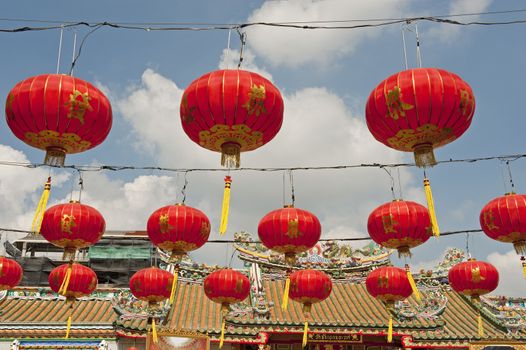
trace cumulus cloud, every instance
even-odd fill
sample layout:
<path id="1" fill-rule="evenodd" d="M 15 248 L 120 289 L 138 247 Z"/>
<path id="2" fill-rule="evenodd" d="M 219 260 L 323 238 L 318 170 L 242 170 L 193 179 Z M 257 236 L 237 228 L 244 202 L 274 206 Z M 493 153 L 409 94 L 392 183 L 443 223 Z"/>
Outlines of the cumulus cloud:
<path id="1" fill-rule="evenodd" d="M 247 70 L 261 75 L 271 81 L 274 81 L 271 73 L 266 70 L 261 68 L 255 64 L 255 56 L 251 49 L 245 49 L 243 53 L 242 68 L 243 70 Z M 220 59 L 219 66 L 220 69 L 236 69 L 238 65 L 240 57 L 240 53 L 239 50 L 231 49 L 224 49 Z"/>
<path id="2" fill-rule="evenodd" d="M 478 13 L 486 11 L 492 3 L 492 0 L 459 0 L 450 2 L 448 14 L 463 14 Z M 424 34 L 425 38 L 431 41 L 437 39 L 445 43 L 452 43 L 453 41 L 458 35 L 462 27 L 448 24 L 437 24 L 431 28 L 428 32 Z M 467 16 L 459 19 L 463 22 L 471 22 L 480 20 L 480 16 L 475 15 L 473 16 Z"/>
<path id="3" fill-rule="evenodd" d="M 355 51 L 362 42 L 381 33 L 383 29 L 371 30 L 308 30 L 262 26 L 247 27 L 248 44 L 255 50 L 256 54 L 274 65 L 280 65 L 295 67 L 308 63 L 320 64 L 324 66 L 331 63 L 336 59 Z M 356 0 L 352 1 L 344 0 L 293 0 L 291 1 L 267 1 L 249 16 L 248 22 L 312 22 L 312 25 L 321 25 L 315 21 L 332 21 L 371 18 L 371 13 L 377 18 L 401 18 L 408 7 L 409 1 L 401 0 L 397 1 L 385 0 L 370 1 L 366 0 Z M 350 25 L 348 22 L 342 25 Z"/>
<path id="4" fill-rule="evenodd" d="M 499 273 L 499 285 L 493 294 L 510 296 L 523 297 L 526 295 L 526 281 L 523 277 L 522 266 L 518 255 L 513 250 L 503 254 L 496 252 L 489 254 L 487 258 L 489 263 L 493 264 L 497 269 Z"/>

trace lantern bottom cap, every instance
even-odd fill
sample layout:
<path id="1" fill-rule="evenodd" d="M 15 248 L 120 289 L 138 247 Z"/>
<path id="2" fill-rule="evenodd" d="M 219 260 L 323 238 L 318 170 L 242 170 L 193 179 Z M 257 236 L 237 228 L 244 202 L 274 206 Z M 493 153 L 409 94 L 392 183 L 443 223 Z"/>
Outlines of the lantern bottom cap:
<path id="1" fill-rule="evenodd" d="M 412 256 L 412 254 L 409 247 L 407 246 L 402 246 L 397 248 L 399 258 L 403 258 L 401 257 L 407 258 L 411 258 Z"/>
<path id="2" fill-rule="evenodd" d="M 59 147 L 48 147 L 46 150 L 46 156 L 45 154 L 44 164 L 52 166 L 64 166 L 66 154 L 65 150 Z"/>
<path id="3" fill-rule="evenodd" d="M 513 245 L 517 254 L 520 255 L 526 255 L 526 241 L 522 240 L 523 241 L 517 241 L 513 243 Z"/>
<path id="4" fill-rule="evenodd" d="M 415 162 L 418 167 L 431 167 L 437 164 L 434 154 L 433 149 L 433 145 L 428 143 L 423 144 L 415 145 L 413 149 L 414 154 Z"/>
<path id="5" fill-rule="evenodd" d="M 230 168 L 240 168 L 240 159 L 241 147 L 238 143 L 232 142 L 226 142 L 221 145 L 221 165 Z"/>

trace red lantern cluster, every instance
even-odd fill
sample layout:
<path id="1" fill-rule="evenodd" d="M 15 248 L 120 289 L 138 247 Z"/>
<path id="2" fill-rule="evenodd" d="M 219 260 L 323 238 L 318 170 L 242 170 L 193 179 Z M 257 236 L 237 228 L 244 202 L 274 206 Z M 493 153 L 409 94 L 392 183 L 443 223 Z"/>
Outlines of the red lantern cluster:
<path id="1" fill-rule="evenodd" d="M 469 261 L 463 262 L 456 265 L 451 268 L 448 274 L 449 283 L 452 289 L 459 293 L 473 298 L 477 298 L 482 295 L 489 293 L 497 288 L 499 280 L 499 275 L 497 269 L 492 265 L 486 262 L 470 259 Z"/>
<path id="2" fill-rule="evenodd" d="M 273 139 L 281 127 L 283 118 L 283 101 L 279 90 L 268 80 L 256 73 L 237 69 L 238 70 L 220 70 L 208 73 L 194 80 L 185 90 L 181 102 L 180 113 L 183 129 L 192 141 L 207 149 L 222 153 L 222 165 L 239 167 L 240 161 L 240 152 L 250 151 L 258 148 Z"/>
<path id="3" fill-rule="evenodd" d="M 135 297 L 140 300 L 146 301 L 153 306 L 154 304 L 170 298 L 174 276 L 169 272 L 156 267 L 151 267 L 140 270 L 133 275 L 130 280 L 130 290 Z"/>
<path id="4" fill-rule="evenodd" d="M 66 154 L 78 153 L 92 148 L 102 143 L 110 131 L 112 123 L 112 112 L 110 103 L 106 96 L 98 89 L 89 83 L 78 78 L 60 74 L 45 74 L 28 78 L 15 85 L 8 95 L 5 108 L 7 123 L 14 135 L 29 145 L 46 151 L 45 163 L 52 165 L 63 165 Z"/>
<path id="5" fill-rule="evenodd" d="M 54 292 L 62 295 L 69 299 L 81 298 L 89 295 L 94 292 L 98 284 L 98 280 L 95 272 L 90 268 L 78 263 L 70 263 L 61 265 L 53 269 L 49 275 L 48 280 L 50 287 Z"/>
<path id="6" fill-rule="evenodd" d="M 451 142 L 462 135 L 470 126 L 475 108 L 475 100 L 470 86 L 455 74 L 442 69 L 430 68 L 417 68 L 403 71 L 389 77 L 380 83 L 372 92 L 368 99 L 366 106 L 366 119 L 369 130 L 376 139 L 389 147 L 400 151 L 413 152 L 418 166 L 428 166 L 436 164 L 433 153 L 433 149 Z"/>
<path id="7" fill-rule="evenodd" d="M 105 220 L 99 211 L 92 207 L 76 201 L 72 201 L 69 203 L 56 205 L 47 209 L 44 214 L 40 233 L 47 240 L 54 245 L 64 249 L 66 256 L 74 256 L 77 249 L 89 247 L 99 241 L 104 233 L 105 229 Z"/>
<path id="8" fill-rule="evenodd" d="M 319 220 L 315 215 L 308 211 L 290 206 L 286 206 L 283 208 L 272 211 L 263 217 L 260 221 L 258 227 L 258 235 L 263 244 L 268 248 L 277 252 L 284 254 L 289 263 L 295 261 L 295 255 L 306 251 L 314 247 L 320 238 L 321 234 L 321 226 Z"/>
<path id="9" fill-rule="evenodd" d="M 410 249 L 422 244 L 426 242 L 431 236 L 431 226 L 428 209 L 417 203 L 410 201 L 396 200 L 391 202 L 383 204 L 377 208 L 369 215 L 367 227 L 370 236 L 376 243 L 385 247 L 398 250 L 399 256 L 411 256 Z"/>
<path id="10" fill-rule="evenodd" d="M 526 195 L 511 193 L 494 199 L 485 205 L 480 214 L 480 223 L 484 233 L 491 238 L 501 242 L 512 243 L 517 253 L 517 254 L 526 255 Z"/>
<path id="11" fill-rule="evenodd" d="M 14 260 L 3 257 L 0 256 L 0 290 L 7 290 L 11 289 L 15 287 L 19 284 L 22 279 L 23 275 L 23 271 L 21 266 Z"/>
<path id="12" fill-rule="evenodd" d="M 179 260 L 184 254 L 197 249 L 204 245 L 208 240 L 210 232 L 210 221 L 204 213 L 197 209 L 181 204 L 169 205 L 158 209 L 152 213 L 148 220 L 147 227 L 148 235 L 153 244 L 166 251 L 172 253 L 172 260 Z"/>

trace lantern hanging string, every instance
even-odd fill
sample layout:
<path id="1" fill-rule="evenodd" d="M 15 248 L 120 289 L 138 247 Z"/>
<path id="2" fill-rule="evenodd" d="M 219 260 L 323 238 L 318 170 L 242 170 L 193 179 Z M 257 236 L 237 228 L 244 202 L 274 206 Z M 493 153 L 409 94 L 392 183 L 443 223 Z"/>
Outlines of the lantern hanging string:
<path id="1" fill-rule="evenodd" d="M 391 191 L 393 198 L 393 200 L 396 200 L 396 196 L 394 188 L 395 186 L 395 182 L 390 170 L 384 167 L 380 168 L 385 171 L 388 175 L 391 181 L 390 191 Z M 401 196 L 400 197 L 401 199 Z"/>
<path id="2" fill-rule="evenodd" d="M 80 43 L 78 51 L 75 56 L 76 48 L 76 37 L 77 35 L 75 31 L 74 36 L 73 57 L 71 64 L 70 69 L 68 74 L 72 76 L 74 68 L 82 52 L 82 49 L 85 43 L 87 38 L 94 32 L 99 29 L 103 27 L 104 26 L 103 22 L 98 24 L 94 25 L 92 29 L 84 36 Z"/>
<path id="3" fill-rule="evenodd" d="M 240 49 L 240 53 L 239 60 L 237 68 L 240 69 L 244 58 L 243 56 L 244 50 L 246 43 L 247 36 L 246 32 L 240 30 L 240 27 L 236 27 L 237 32 L 239 36 L 241 44 Z"/>
<path id="4" fill-rule="evenodd" d="M 291 189 L 291 203 L 293 207 L 295 203 L 295 192 L 294 181 L 293 170 L 289 170 L 289 178 Z"/>
<path id="5" fill-rule="evenodd" d="M 62 45 L 64 28 L 62 25 L 60 31 L 59 45 L 58 50 L 57 65 L 56 70 L 56 74 L 59 74 L 60 64 L 62 48 Z"/>
<path id="6" fill-rule="evenodd" d="M 508 172 L 509 180 L 511 187 L 511 192 L 514 193 L 514 184 L 512 174 L 510 163 L 510 161 L 508 160 L 506 160 L 506 164 Z"/>

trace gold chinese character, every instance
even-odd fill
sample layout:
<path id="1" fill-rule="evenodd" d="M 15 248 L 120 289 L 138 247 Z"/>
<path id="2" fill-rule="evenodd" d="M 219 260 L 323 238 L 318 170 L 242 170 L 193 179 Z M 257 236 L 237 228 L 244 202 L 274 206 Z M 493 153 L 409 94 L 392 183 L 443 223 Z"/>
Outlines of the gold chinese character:
<path id="1" fill-rule="evenodd" d="M 297 237 L 302 235 L 302 234 L 299 230 L 299 222 L 297 218 L 296 219 L 290 220 L 289 219 L 287 233 L 285 234 L 291 238 L 297 238 Z"/>
<path id="2" fill-rule="evenodd" d="M 79 119 L 80 123 L 84 124 L 84 116 L 87 111 L 94 111 L 89 102 L 91 98 L 88 94 L 88 92 L 82 93 L 76 89 L 71 95 L 70 93 L 69 101 L 66 102 L 65 105 L 69 110 L 67 116 L 68 118 L 72 118 Z"/>
<path id="3" fill-rule="evenodd" d="M 480 282 L 485 280 L 485 277 L 481 276 L 480 268 L 478 267 L 471 270 L 471 276 L 472 282 L 476 283 L 480 283 Z"/>
<path id="4" fill-rule="evenodd" d="M 388 113 L 394 120 L 398 120 L 400 116 L 401 117 L 405 117 L 406 115 L 405 111 L 413 109 L 414 107 L 413 105 L 405 103 L 401 99 L 402 95 L 401 90 L 397 85 L 391 90 L 389 90 L 386 96 L 386 100 L 388 109 Z"/>
<path id="5" fill-rule="evenodd" d="M 173 225 L 172 227 L 169 223 L 169 218 L 168 214 L 162 214 L 161 216 L 160 214 L 159 220 L 160 232 L 164 234 L 168 232 L 173 229 Z"/>
<path id="6" fill-rule="evenodd" d="M 264 104 L 266 96 L 265 86 L 262 84 L 258 86 L 256 85 L 252 85 L 251 89 L 248 94 L 249 99 L 246 103 L 241 106 L 246 109 L 249 116 L 250 115 L 254 114 L 258 116 L 262 113 L 267 113 Z"/>
<path id="7" fill-rule="evenodd" d="M 181 115 L 182 119 L 185 123 L 189 123 L 194 122 L 195 118 L 193 114 L 196 108 L 195 106 L 189 107 L 188 102 L 187 95 L 185 94 L 182 99 L 181 105 L 182 107 L 182 113 Z"/>
<path id="8" fill-rule="evenodd" d="M 494 223 L 495 219 L 495 218 L 492 211 L 485 211 L 483 215 L 483 219 L 484 223 L 490 231 L 491 230 L 496 230 L 500 228 Z"/>
<path id="9" fill-rule="evenodd" d="M 72 215 L 63 214 L 62 218 L 60 223 L 62 232 L 72 234 L 72 233 L 71 229 L 76 226 L 75 217 Z"/>
<path id="10" fill-rule="evenodd" d="M 382 223 L 384 231 L 385 234 L 392 233 L 396 233 L 398 232 L 394 229 L 394 225 L 398 224 L 398 222 L 394 220 L 393 215 L 391 214 L 386 215 L 382 216 Z"/>
<path id="11" fill-rule="evenodd" d="M 460 99 L 459 108 L 461 112 L 462 116 L 465 116 L 468 110 L 468 107 L 473 105 L 473 101 L 470 97 L 470 94 L 465 90 L 460 90 Z"/>
<path id="12" fill-rule="evenodd" d="M 378 278 L 378 287 L 381 288 L 388 288 L 389 286 L 389 278 L 386 276 L 382 276 Z"/>

